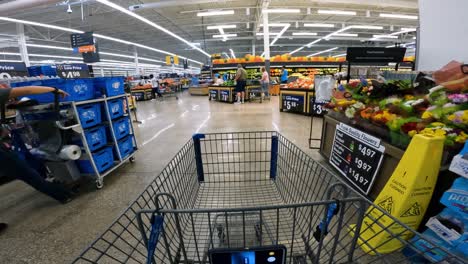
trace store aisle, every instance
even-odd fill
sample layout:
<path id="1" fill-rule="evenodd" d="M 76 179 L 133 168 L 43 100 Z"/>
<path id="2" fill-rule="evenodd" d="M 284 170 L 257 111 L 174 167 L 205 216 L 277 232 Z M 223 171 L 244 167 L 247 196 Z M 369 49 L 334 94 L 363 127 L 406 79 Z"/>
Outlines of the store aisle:
<path id="1" fill-rule="evenodd" d="M 308 149 L 310 117 L 278 112 L 278 97 L 273 97 L 271 102 L 257 103 L 248 103 L 241 105 L 234 105 L 208 101 L 207 97 L 193 97 L 184 92 L 178 101 L 173 98 L 166 98 L 163 102 L 155 101 L 138 102 L 138 117 L 143 123 L 135 126 L 138 141 L 140 148 L 134 164 L 127 164 L 106 178 L 105 177 L 103 190 L 96 191 L 93 184 L 83 187 L 82 194 L 70 203 L 62 205 L 39 193 L 23 183 L 16 181 L 0 186 L 0 221 L 10 223 L 10 228 L 0 236 L 0 258 L 3 263 L 67 263 L 75 257 L 106 228 L 131 202 L 160 171 L 190 138 L 195 133 L 277 130 L 316 159 L 320 158 L 317 152 Z"/>

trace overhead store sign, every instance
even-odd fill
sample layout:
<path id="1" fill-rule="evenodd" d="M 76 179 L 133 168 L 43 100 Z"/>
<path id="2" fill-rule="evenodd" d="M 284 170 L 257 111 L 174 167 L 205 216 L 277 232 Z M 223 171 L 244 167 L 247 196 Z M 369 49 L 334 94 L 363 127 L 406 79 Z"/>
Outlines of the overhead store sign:
<path id="1" fill-rule="evenodd" d="M 60 64 L 56 65 L 57 75 L 62 78 L 68 79 L 75 78 L 89 78 L 90 76 L 88 65 L 84 64 Z"/>
<path id="2" fill-rule="evenodd" d="M 179 60 L 178 56 L 166 56 L 166 65 L 177 65 L 179 64 Z"/>
<path id="3" fill-rule="evenodd" d="M 86 32 L 82 34 L 71 34 L 71 44 L 72 48 L 78 48 L 80 47 L 94 45 L 94 41 L 93 32 Z"/>
<path id="4" fill-rule="evenodd" d="M 25 77 L 29 76 L 28 70 L 25 64 L 26 63 L 18 62 L 0 62 L 0 79 L 2 79 L 14 77 Z"/>
<path id="5" fill-rule="evenodd" d="M 71 34 L 71 45 L 75 53 L 81 53 L 83 57 L 84 62 L 89 63 L 99 62 L 100 60 L 98 46 L 93 36 L 93 32 L 86 32 L 82 34 Z"/>
<path id="6" fill-rule="evenodd" d="M 218 53 L 219 54 L 212 54 L 211 57 L 213 59 L 221 59 L 222 58 L 222 54 Z"/>
<path id="7" fill-rule="evenodd" d="M 351 47 L 347 49 L 347 54 L 346 59 L 348 62 L 363 63 L 383 63 L 398 62 L 402 62 L 404 58 L 406 52 L 406 48 L 396 47 L 398 48 L 391 48 L 369 47 Z"/>

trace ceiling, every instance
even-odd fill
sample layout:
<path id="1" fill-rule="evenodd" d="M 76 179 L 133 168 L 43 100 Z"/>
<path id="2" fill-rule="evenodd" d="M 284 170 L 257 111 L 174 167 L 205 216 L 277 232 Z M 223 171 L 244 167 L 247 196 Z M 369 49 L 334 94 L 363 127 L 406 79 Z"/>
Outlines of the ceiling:
<path id="1" fill-rule="evenodd" d="M 387 18 L 379 17 L 380 13 L 411 15 L 418 15 L 417 0 L 297 0 L 293 1 L 265 0 L 166 0 L 158 1 L 116 0 L 112 2 L 128 9 L 129 6 L 154 2 L 154 7 L 138 9 L 135 13 L 165 28 L 192 43 L 200 43 L 200 48 L 210 54 L 226 52 L 229 56 L 231 48 L 237 57 L 255 53 L 259 55 L 263 53 L 263 36 L 257 36 L 256 32 L 262 32 L 262 7 L 266 6 L 270 9 L 281 8 L 300 9 L 300 13 L 289 14 L 285 13 L 269 13 L 269 23 L 281 23 L 290 25 L 270 48 L 272 56 L 291 52 L 303 46 L 302 50 L 295 52 L 294 56 L 305 56 L 332 48 L 338 48 L 324 54 L 333 55 L 344 53 L 348 46 L 389 46 L 398 43 L 414 43 L 415 31 L 397 35 L 397 39 L 373 39 L 373 35 L 385 35 L 401 31 L 401 28 L 418 28 L 418 19 Z M 68 6 L 65 2 L 32 8 L 4 16 L 93 32 L 141 44 L 174 53 L 206 64 L 209 58 L 201 52 L 194 49 L 187 44 L 135 18 L 103 4 L 92 0 L 70 0 L 72 14 L 66 12 Z M 25 33 L 28 43 L 32 43 L 62 46 L 69 46 L 70 33 L 36 26 L 25 26 Z M 15 42 L 6 41 L 16 34 L 15 23 L 0 21 L 0 51 L 15 51 Z M 101 50 L 130 55 L 134 53 L 134 47 L 116 42 L 100 39 L 99 44 Z M 341 33 L 358 34 L 357 37 L 332 36 L 329 40 L 322 40 L 309 47 L 304 46 L 344 27 L 362 25 L 383 26 L 378 30 L 352 28 Z M 207 29 L 207 26 L 236 25 L 233 29 L 224 29 L 225 34 L 237 34 L 237 37 L 228 37 L 226 41 L 221 38 L 213 38 L 213 35 L 219 35 L 220 31 L 216 29 Z M 211 10 L 234 10 L 234 15 L 227 15 L 199 17 L 196 12 Z M 138 48 L 138 55 L 162 61 L 165 54 Z M 336 10 L 357 12 L 354 16 L 346 15 L 318 14 L 318 10 Z M 58 54 L 67 55 L 67 51 L 37 49 L 29 47 L 30 52 L 46 54 Z M 334 24 L 329 28 L 320 28 L 304 27 L 304 23 L 319 23 Z M 279 33 L 285 26 L 269 28 L 271 33 Z M 317 33 L 317 36 L 297 36 L 292 33 Z M 191 66 L 200 66 L 194 62 Z M 277 36 L 270 37 L 270 42 Z"/>

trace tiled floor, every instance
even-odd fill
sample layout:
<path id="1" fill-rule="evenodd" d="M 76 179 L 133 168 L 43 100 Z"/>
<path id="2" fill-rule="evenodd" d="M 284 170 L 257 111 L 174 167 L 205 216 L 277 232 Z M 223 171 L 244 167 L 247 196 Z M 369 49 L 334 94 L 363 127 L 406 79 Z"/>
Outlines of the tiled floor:
<path id="1" fill-rule="evenodd" d="M 143 123 L 135 126 L 138 141 L 140 148 L 134 164 L 127 164 L 104 179 L 104 189 L 96 191 L 92 183 L 83 187 L 81 195 L 67 205 L 62 205 L 21 182 L 16 181 L 0 186 L 0 222 L 6 222 L 10 225 L 6 232 L 0 235 L 0 263 L 69 263 L 91 242 L 110 225 L 113 221 L 164 167 L 184 144 L 189 140 L 192 134 L 199 132 L 228 132 L 277 130 L 316 159 L 321 159 L 317 152 L 308 149 L 308 143 L 310 124 L 310 117 L 278 112 L 278 97 L 273 97 L 271 102 L 257 103 L 248 103 L 241 105 L 234 105 L 208 101 L 207 97 L 193 97 L 184 92 L 178 101 L 170 97 L 163 101 L 154 101 L 138 102 L 138 117 Z M 320 137 L 320 125 L 317 121 L 315 131 L 314 137 Z"/>

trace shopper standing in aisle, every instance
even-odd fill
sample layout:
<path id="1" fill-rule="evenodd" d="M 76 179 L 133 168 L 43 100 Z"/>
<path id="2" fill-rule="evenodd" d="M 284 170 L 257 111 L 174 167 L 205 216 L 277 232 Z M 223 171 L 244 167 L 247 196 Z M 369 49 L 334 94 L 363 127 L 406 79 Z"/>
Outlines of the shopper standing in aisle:
<path id="1" fill-rule="evenodd" d="M 158 97 L 162 97 L 162 95 L 159 91 L 159 82 L 157 78 L 152 74 L 150 74 L 150 81 L 152 88 L 153 99 L 157 98 L 156 97 L 156 93 L 158 96 Z"/>
<path id="2" fill-rule="evenodd" d="M 241 64 L 238 64 L 238 69 L 235 77 L 236 85 L 237 100 L 236 104 L 244 103 L 245 95 L 245 90 L 247 77 L 247 73 L 245 69 L 243 68 Z"/>
<path id="3" fill-rule="evenodd" d="M 262 87 L 261 100 L 263 101 L 265 97 L 265 94 L 269 95 L 269 82 L 270 84 L 269 76 L 265 68 L 266 67 L 262 67 L 261 69 L 262 73 L 261 83 Z"/>
<path id="4" fill-rule="evenodd" d="M 286 84 L 288 80 L 288 72 L 285 67 L 286 66 L 282 66 L 281 78 L 281 82 L 282 84 Z"/>
<path id="5" fill-rule="evenodd" d="M 61 185 L 47 181 L 35 170 L 30 167 L 27 162 L 19 157 L 12 149 L 10 137 L 10 129 L 8 125 L 2 123 L 0 126 L 0 175 L 4 176 L 13 177 L 23 181 L 39 191 L 53 198 L 62 203 L 66 203 L 72 200 L 72 192 Z M 50 87 L 29 86 L 25 87 L 19 87 L 14 89 L 8 88 L 4 85 L 0 85 L 0 108 L 3 109 L 10 98 L 14 98 L 27 95 L 48 93 L 53 92 L 57 93 L 62 96 L 67 96 L 68 94 L 61 90 Z M 0 233 L 7 228 L 7 224 L 3 223 L 0 223 Z"/>

